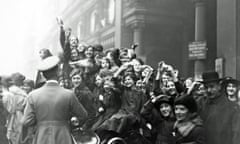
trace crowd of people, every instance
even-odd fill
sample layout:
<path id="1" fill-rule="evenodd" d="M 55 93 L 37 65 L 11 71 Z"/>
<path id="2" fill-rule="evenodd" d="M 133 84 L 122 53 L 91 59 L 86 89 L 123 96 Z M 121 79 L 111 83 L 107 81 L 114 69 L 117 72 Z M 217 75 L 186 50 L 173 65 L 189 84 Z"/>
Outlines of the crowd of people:
<path id="1" fill-rule="evenodd" d="M 94 132 L 94 136 L 99 138 L 103 144 L 125 143 L 132 144 L 222 144 L 238 144 L 240 140 L 240 100 L 239 81 L 230 77 L 220 78 L 217 72 L 203 72 L 202 79 L 186 78 L 181 78 L 179 72 L 171 65 L 163 61 L 159 62 L 156 69 L 146 64 L 136 55 L 135 50 L 138 45 L 134 45 L 129 48 L 115 48 L 105 50 L 100 44 L 92 45 L 80 44 L 77 38 L 71 34 L 71 28 L 65 28 L 62 20 L 58 18 L 58 22 L 60 29 L 60 43 L 63 50 L 63 55 L 59 56 L 61 60 L 58 71 L 57 77 L 58 83 L 63 89 L 68 89 L 74 93 L 78 102 L 83 106 L 78 109 L 82 114 L 86 112 L 88 116 L 81 119 L 77 116 L 71 115 L 70 121 L 72 134 L 76 143 L 83 140 L 87 132 Z M 46 85 L 47 77 L 39 70 L 35 81 L 26 79 L 21 73 L 15 73 L 8 77 L 2 77 L 2 99 L 3 105 L 8 114 L 6 116 L 7 138 L 10 144 L 31 143 L 36 136 L 36 127 L 23 127 L 24 112 L 30 115 L 29 108 L 36 109 L 28 97 L 37 93 L 32 94 L 32 90 L 36 91 Z M 44 62 L 53 56 L 47 48 L 40 50 L 40 57 Z M 63 115 L 64 111 L 55 111 L 56 115 Z M 59 99 L 49 100 L 53 103 Z M 52 110 L 57 107 L 51 106 Z M 41 135 L 45 135 L 44 131 Z M 51 141 L 55 144 L 54 140 Z"/>

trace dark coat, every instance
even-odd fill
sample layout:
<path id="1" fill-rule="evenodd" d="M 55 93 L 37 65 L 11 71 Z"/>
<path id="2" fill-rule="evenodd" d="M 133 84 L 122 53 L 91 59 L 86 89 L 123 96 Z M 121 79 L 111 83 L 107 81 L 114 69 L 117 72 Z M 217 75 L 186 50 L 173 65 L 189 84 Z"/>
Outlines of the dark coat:
<path id="1" fill-rule="evenodd" d="M 230 102 L 228 101 L 226 96 L 225 95 L 221 95 L 213 99 L 208 99 L 210 100 L 206 103 L 205 110 L 202 111 L 202 118 L 203 118 L 206 131 L 207 144 L 232 144 L 233 135 L 233 131 L 232 127 L 233 123 L 233 117 L 235 114 L 234 105 Z"/>
<path id="2" fill-rule="evenodd" d="M 180 134 L 176 133 L 175 141 L 176 139 L 176 144 L 206 144 L 205 140 L 204 129 L 202 126 L 196 126 L 196 128 L 195 126 L 187 136 L 183 137 Z"/>
<path id="3" fill-rule="evenodd" d="M 233 117 L 233 127 L 232 125 L 233 133 L 233 144 L 239 144 L 240 140 L 240 109 L 239 105 L 236 105 L 235 103 L 235 115 Z"/>
<path id="4" fill-rule="evenodd" d="M 155 138 L 154 143 L 157 144 L 174 144 L 174 138 L 172 134 L 173 130 L 173 126 L 175 121 L 175 117 L 163 118 L 160 113 L 149 100 L 149 101 L 145 103 L 141 111 L 141 115 L 146 121 L 146 123 L 151 123 L 152 127 L 152 128 L 151 132 L 153 140 Z"/>
<path id="5" fill-rule="evenodd" d="M 87 111 L 89 115 L 89 118 L 95 117 L 96 113 L 96 110 L 93 105 L 94 99 L 92 92 L 90 91 L 88 87 L 83 84 L 79 85 L 78 87 L 74 88 L 74 92 L 78 99 L 78 100 L 84 107 Z"/>
<path id="6" fill-rule="evenodd" d="M 66 39 L 65 32 L 64 28 L 62 27 L 60 27 L 60 42 L 63 52 L 63 60 L 62 58 L 63 63 L 63 67 L 62 72 L 63 72 L 65 76 L 69 76 L 69 75 L 72 70 L 72 69 L 69 64 L 69 62 L 71 59 L 71 50 L 70 46 L 69 39 Z"/>

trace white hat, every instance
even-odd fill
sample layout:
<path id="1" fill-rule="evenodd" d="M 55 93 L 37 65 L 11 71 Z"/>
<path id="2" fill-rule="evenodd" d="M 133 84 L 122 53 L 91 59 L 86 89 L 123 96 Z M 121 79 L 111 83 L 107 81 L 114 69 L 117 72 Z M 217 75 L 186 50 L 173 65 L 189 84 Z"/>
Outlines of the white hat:
<path id="1" fill-rule="evenodd" d="M 39 65 L 38 66 L 38 70 L 41 71 L 46 71 L 58 65 L 60 61 L 59 57 L 55 56 L 52 56 L 48 57 L 41 61 Z"/>

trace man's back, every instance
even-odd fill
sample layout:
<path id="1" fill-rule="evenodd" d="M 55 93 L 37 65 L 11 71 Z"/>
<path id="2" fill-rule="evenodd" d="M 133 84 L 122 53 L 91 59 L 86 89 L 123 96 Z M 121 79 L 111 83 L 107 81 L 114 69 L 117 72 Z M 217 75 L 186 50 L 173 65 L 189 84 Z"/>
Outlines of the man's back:
<path id="1" fill-rule="evenodd" d="M 68 123 L 72 115 L 76 116 L 84 120 L 88 115 L 83 107 L 78 101 L 75 95 L 70 91 L 60 87 L 57 83 L 53 82 L 47 82 L 44 86 L 34 91 L 29 95 L 26 110 L 25 108 L 24 125 L 27 126 L 37 126 L 36 135 L 36 139 L 34 139 L 34 144 L 72 144 L 72 137 L 71 137 Z"/>

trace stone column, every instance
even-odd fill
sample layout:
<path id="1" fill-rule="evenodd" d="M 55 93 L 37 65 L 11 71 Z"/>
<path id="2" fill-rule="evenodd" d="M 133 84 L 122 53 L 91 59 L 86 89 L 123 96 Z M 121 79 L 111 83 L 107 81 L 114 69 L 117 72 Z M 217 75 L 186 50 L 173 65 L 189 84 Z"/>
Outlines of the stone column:
<path id="1" fill-rule="evenodd" d="M 136 53 L 139 58 L 140 58 L 145 62 L 146 60 L 146 56 L 143 45 L 143 31 L 145 24 L 142 22 L 136 22 L 132 25 L 133 31 L 133 44 L 138 44 L 138 47 L 136 49 Z"/>
<path id="2" fill-rule="evenodd" d="M 204 0 L 194 0 L 195 4 L 195 41 L 205 41 L 206 39 L 206 4 Z M 194 74 L 196 78 L 199 78 L 201 75 L 205 70 L 205 65 L 204 60 L 196 60 L 194 64 Z"/>

